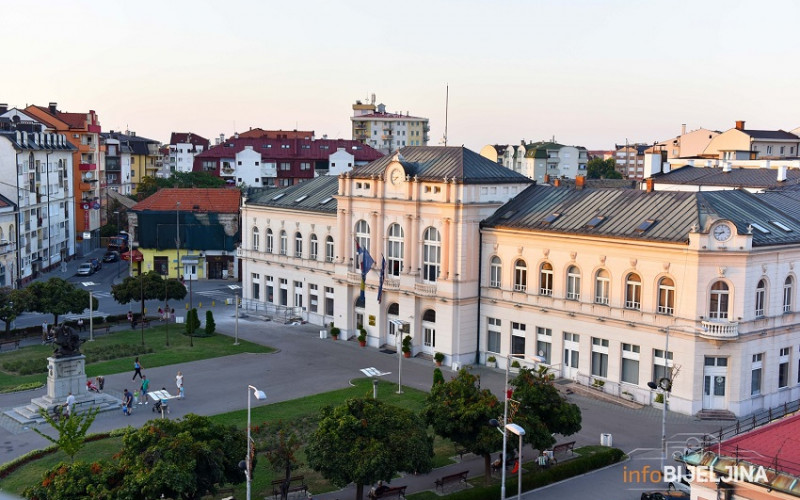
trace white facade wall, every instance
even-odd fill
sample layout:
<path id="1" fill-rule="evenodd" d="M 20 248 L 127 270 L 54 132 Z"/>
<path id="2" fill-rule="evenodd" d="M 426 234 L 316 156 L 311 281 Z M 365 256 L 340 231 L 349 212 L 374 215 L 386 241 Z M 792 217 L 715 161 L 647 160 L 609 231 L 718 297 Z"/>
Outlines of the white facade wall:
<path id="1" fill-rule="evenodd" d="M 355 157 L 343 148 L 337 148 L 336 152 L 329 155 L 329 166 L 328 175 L 332 175 L 336 176 L 351 171 L 355 163 Z"/>
<path id="2" fill-rule="evenodd" d="M 237 185 L 244 184 L 253 187 L 260 187 L 264 186 L 262 177 L 261 154 L 253 150 L 252 146 L 246 146 L 243 150 L 236 154 L 235 161 L 235 174 L 237 178 Z"/>

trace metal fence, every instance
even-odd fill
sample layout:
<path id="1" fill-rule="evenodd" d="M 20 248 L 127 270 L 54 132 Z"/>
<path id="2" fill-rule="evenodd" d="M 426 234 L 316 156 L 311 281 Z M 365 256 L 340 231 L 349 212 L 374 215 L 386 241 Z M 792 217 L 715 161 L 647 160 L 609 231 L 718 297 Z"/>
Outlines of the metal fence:
<path id="1" fill-rule="evenodd" d="M 297 321 L 305 321 L 305 312 L 303 307 L 284 306 L 250 299 L 242 298 L 240 307 L 244 312 L 255 315 L 263 316 L 268 319 L 285 324 Z"/>

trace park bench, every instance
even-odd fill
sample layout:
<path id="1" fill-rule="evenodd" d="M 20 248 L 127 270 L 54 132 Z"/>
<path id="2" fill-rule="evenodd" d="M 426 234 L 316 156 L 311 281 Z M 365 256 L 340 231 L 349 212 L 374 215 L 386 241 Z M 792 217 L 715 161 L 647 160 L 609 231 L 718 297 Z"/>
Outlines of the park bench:
<path id="1" fill-rule="evenodd" d="M 304 492 L 307 496 L 307 486 L 303 474 L 298 476 L 294 476 L 289 479 L 289 488 L 286 493 Z M 285 479 L 279 479 L 271 481 L 274 498 L 278 499 L 281 495 L 281 490 L 284 483 Z"/>
<path id="2" fill-rule="evenodd" d="M 571 442 L 567 442 L 555 445 L 552 449 L 553 456 L 551 460 L 552 462 L 556 463 L 558 458 L 554 455 L 561 453 L 565 453 L 568 451 L 570 455 L 574 455 L 573 449 L 576 442 L 572 440 Z"/>
<path id="3" fill-rule="evenodd" d="M 463 448 L 456 448 L 455 453 L 459 456 L 459 460 L 462 461 L 463 461 L 463 455 L 469 453 L 469 452 L 467 449 Z"/>
<path id="4" fill-rule="evenodd" d="M 233 495 L 235 490 L 233 487 L 223 487 L 225 488 L 220 488 L 217 490 L 217 494 L 221 496 L 226 495 L 224 498 L 228 498 L 233 499 Z"/>
<path id="5" fill-rule="evenodd" d="M 395 497 L 405 499 L 405 493 L 407 486 L 399 486 L 397 487 L 391 487 L 378 494 L 371 492 L 369 494 L 369 498 L 372 500 Z"/>
<path id="6" fill-rule="evenodd" d="M 6 350 L 15 350 L 19 348 L 20 340 L 18 339 L 9 339 L 11 340 L 7 340 L 0 342 L 0 351 L 1 351 L 7 347 L 9 348 Z"/>
<path id="7" fill-rule="evenodd" d="M 457 473 L 445 476 L 435 480 L 435 488 L 441 488 L 443 494 L 444 493 L 444 489 L 447 484 L 454 483 L 463 483 L 466 485 L 467 478 L 469 471 L 465 470 Z"/>

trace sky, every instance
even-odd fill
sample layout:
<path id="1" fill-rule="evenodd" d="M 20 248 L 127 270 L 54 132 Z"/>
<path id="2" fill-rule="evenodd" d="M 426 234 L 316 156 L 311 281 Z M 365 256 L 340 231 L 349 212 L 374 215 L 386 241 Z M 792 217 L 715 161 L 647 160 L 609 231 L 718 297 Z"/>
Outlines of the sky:
<path id="1" fill-rule="evenodd" d="M 441 144 L 447 113 L 448 145 L 463 145 L 478 152 L 485 144 L 508 144 L 546 139 L 593 149 L 609 149 L 626 141 L 651 143 L 679 135 L 683 123 L 690 131 L 701 127 L 723 131 L 744 119 L 748 129 L 793 129 L 800 126 L 800 69 L 796 31 L 800 1 L 698 1 L 497 0 L 307 1 L 150 1 L 29 0 L 3 3 L 0 13 L 0 36 L 6 43 L 0 101 L 12 107 L 58 102 L 59 111 L 97 111 L 103 130 L 127 130 L 167 143 L 172 131 L 190 131 L 210 139 L 254 128 L 315 130 L 317 136 L 351 139 L 352 104 L 373 95 L 391 111 L 430 118 L 430 145 Z"/>

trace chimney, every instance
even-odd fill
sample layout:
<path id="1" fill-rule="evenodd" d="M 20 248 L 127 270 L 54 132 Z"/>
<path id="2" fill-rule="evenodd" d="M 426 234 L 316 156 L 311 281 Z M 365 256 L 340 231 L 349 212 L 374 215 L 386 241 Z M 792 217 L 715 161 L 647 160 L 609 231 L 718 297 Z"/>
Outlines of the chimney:
<path id="1" fill-rule="evenodd" d="M 576 190 L 582 190 L 585 186 L 585 176 L 581 175 L 577 175 L 575 179 L 575 186 Z"/>
<path id="2" fill-rule="evenodd" d="M 736 123 L 736 127 L 734 127 L 738 130 L 744 130 L 745 128 L 745 121 L 743 120 L 737 120 Z"/>
<path id="3" fill-rule="evenodd" d="M 787 177 L 787 166 L 783 165 L 782 165 L 778 167 L 777 180 L 778 182 L 782 182 L 786 181 Z"/>
<path id="4" fill-rule="evenodd" d="M 723 166 L 723 172 L 726 173 L 730 173 L 732 169 L 732 167 L 731 162 L 725 162 Z"/>
<path id="5" fill-rule="evenodd" d="M 554 187 L 560 187 L 561 181 L 560 183 L 560 178 L 555 178 L 553 184 Z"/>
<path id="6" fill-rule="evenodd" d="M 50 102 L 48 108 L 50 113 L 54 115 L 57 114 L 57 103 L 55 102 Z"/>
<path id="7" fill-rule="evenodd" d="M 550 178 L 549 174 L 545 174 L 544 177 L 544 182 L 545 184 L 549 184 L 550 182 Z"/>
<path id="8" fill-rule="evenodd" d="M 7 112 L 8 108 L 8 104 L 6 103 L 0 103 L 0 113 L 4 113 Z"/>
<path id="9" fill-rule="evenodd" d="M 686 124 L 682 124 L 681 129 L 681 134 L 682 136 L 686 134 Z"/>

